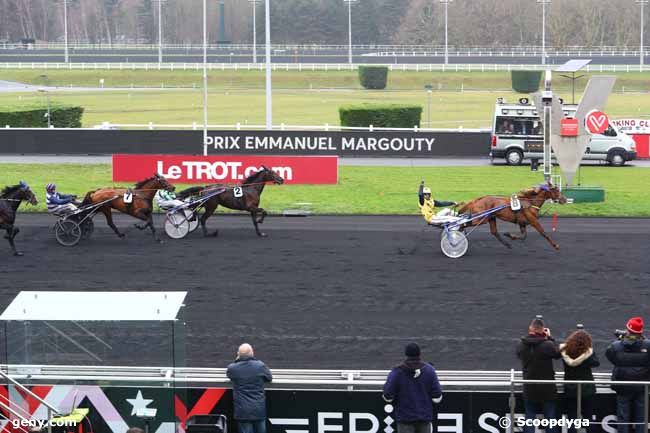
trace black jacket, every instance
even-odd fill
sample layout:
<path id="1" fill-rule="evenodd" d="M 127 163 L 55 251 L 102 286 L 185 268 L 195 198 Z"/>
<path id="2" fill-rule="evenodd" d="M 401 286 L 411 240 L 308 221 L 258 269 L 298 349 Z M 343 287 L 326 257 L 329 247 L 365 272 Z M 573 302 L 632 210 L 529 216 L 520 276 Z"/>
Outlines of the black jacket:
<path id="1" fill-rule="evenodd" d="M 535 335 L 530 335 L 522 337 L 517 349 L 517 355 L 521 361 L 524 379 L 531 380 L 555 380 L 553 364 L 553 359 L 557 359 L 561 356 L 558 346 L 552 338 Z M 556 388 L 555 384 L 524 384 L 524 399 L 536 402 L 552 401 L 556 399 Z"/>
<path id="2" fill-rule="evenodd" d="M 610 345 L 606 352 L 606 357 L 614 366 L 612 373 L 612 381 L 650 381 L 650 341 L 646 340 L 642 337 L 632 337 L 628 335 L 621 340 L 617 340 Z M 624 394 L 635 393 L 641 390 L 640 386 L 614 385 L 610 387 L 618 393 Z"/>
<path id="3" fill-rule="evenodd" d="M 266 406 L 264 386 L 266 382 L 272 382 L 272 375 L 269 369 L 263 362 L 251 357 L 241 357 L 227 367 L 227 377 L 232 381 L 233 385 L 234 418 L 238 420 L 253 421 L 262 420 L 266 419 Z"/>
<path id="4" fill-rule="evenodd" d="M 592 368 L 598 367 L 600 363 L 596 354 L 592 348 L 575 358 L 571 358 L 564 350 L 564 345 L 560 345 L 561 353 L 564 366 L 564 379 L 569 380 L 594 381 Z M 596 394 L 596 386 L 593 384 L 582 384 L 581 391 L 582 397 L 590 397 Z M 577 395 L 577 384 L 565 384 L 564 388 L 565 396 L 575 398 Z"/>

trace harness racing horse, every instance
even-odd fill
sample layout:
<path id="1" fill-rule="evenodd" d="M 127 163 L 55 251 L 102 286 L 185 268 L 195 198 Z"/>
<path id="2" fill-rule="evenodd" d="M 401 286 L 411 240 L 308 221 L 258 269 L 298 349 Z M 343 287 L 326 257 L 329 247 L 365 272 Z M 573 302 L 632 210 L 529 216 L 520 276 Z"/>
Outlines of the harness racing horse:
<path id="1" fill-rule="evenodd" d="M 550 199 L 564 205 L 567 201 L 566 198 L 560 191 L 558 187 L 553 185 L 550 182 L 527 190 L 520 191 L 517 195 L 520 201 L 521 209 L 517 211 L 512 210 L 510 204 L 510 197 L 484 196 L 471 201 L 463 205 L 459 210 L 460 214 L 468 213 L 473 214 L 504 206 L 501 210 L 489 214 L 488 218 L 472 221 L 462 228 L 489 223 L 491 234 L 497 238 L 505 247 L 512 248 L 511 244 L 504 240 L 497 230 L 496 220 L 499 219 L 519 225 L 521 234 L 507 233 L 506 236 L 513 240 L 525 240 L 527 236 L 526 226 L 530 224 L 548 241 L 553 248 L 559 251 L 559 245 L 552 240 L 545 232 L 539 221 L 539 213 L 543 204 Z"/>
<path id="2" fill-rule="evenodd" d="M 272 170 L 262 165 L 262 169 L 246 178 L 239 187 L 226 187 L 219 185 L 209 185 L 201 187 L 195 187 L 189 188 L 179 193 L 179 198 L 184 199 L 192 195 L 204 195 L 214 193 L 223 187 L 223 192 L 216 194 L 204 203 L 205 210 L 200 219 L 200 221 L 204 236 L 208 236 L 208 232 L 206 226 L 206 221 L 215 211 L 219 204 L 230 209 L 247 211 L 250 212 L 251 216 L 257 235 L 264 238 L 266 234 L 260 231 L 258 225 L 263 223 L 267 213 L 264 209 L 259 207 L 261 195 L 267 182 L 272 182 L 279 185 L 284 184 L 284 179 Z M 218 229 L 211 233 L 213 237 L 218 235 Z"/>
<path id="3" fill-rule="evenodd" d="M 7 239 L 15 256 L 22 256 L 24 253 L 17 251 L 14 243 L 15 236 L 19 233 L 19 229 L 14 226 L 15 219 L 17 211 L 22 201 L 27 200 L 32 206 L 38 203 L 36 197 L 27 184 L 21 181 L 18 185 L 10 186 L 5 187 L 0 193 L 0 230 L 6 230 L 5 240 Z"/>
<path id="4" fill-rule="evenodd" d="M 82 206 L 91 205 L 103 202 L 109 200 L 106 204 L 100 206 L 99 210 L 105 215 L 107 223 L 120 238 L 124 238 L 125 234 L 120 232 L 113 223 L 111 209 L 115 209 L 121 212 L 147 222 L 143 225 L 135 224 L 138 229 L 143 230 L 149 227 L 155 240 L 161 242 L 157 236 L 153 222 L 152 213 L 153 208 L 152 201 L 156 193 L 160 188 L 169 191 L 173 191 L 174 187 L 162 175 L 156 174 L 155 175 L 138 183 L 132 188 L 101 188 L 87 193 L 81 205 Z M 131 203 L 125 203 L 125 195 L 131 193 Z"/>

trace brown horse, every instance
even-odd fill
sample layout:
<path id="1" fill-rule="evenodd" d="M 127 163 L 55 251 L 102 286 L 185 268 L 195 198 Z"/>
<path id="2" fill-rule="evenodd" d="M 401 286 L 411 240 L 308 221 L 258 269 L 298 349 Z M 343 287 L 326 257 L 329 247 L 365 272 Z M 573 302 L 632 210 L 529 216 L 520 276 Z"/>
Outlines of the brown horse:
<path id="1" fill-rule="evenodd" d="M 262 224 L 267 214 L 265 210 L 259 207 L 261 195 L 267 182 L 272 182 L 276 184 L 283 184 L 284 179 L 272 170 L 262 165 L 262 169 L 246 178 L 239 187 L 232 187 L 224 188 L 223 192 L 215 195 L 211 198 L 207 200 L 204 206 L 205 210 L 200 219 L 200 221 L 204 236 L 208 236 L 208 232 L 206 226 L 206 221 L 215 211 L 219 205 L 236 210 L 242 210 L 250 212 L 251 216 L 257 235 L 264 238 L 267 235 L 259 230 L 258 224 Z M 183 199 L 192 195 L 205 195 L 213 193 L 224 186 L 219 185 L 209 185 L 201 187 L 193 187 L 180 192 L 178 198 Z M 218 236 L 218 229 L 212 233 L 212 236 Z"/>
<path id="2" fill-rule="evenodd" d="M 481 225 L 488 221 L 491 233 L 506 247 L 511 248 L 511 244 L 504 240 L 497 230 L 496 220 L 499 219 L 519 225 L 521 234 L 507 233 L 506 236 L 513 240 L 525 240 L 527 236 L 526 227 L 529 223 L 558 251 L 560 246 L 552 240 L 545 232 L 539 221 L 539 213 L 544 203 L 549 199 L 563 204 L 567 201 L 565 196 L 560 191 L 558 187 L 548 183 L 537 187 L 522 191 L 517 194 L 522 208 L 517 211 L 513 211 L 510 206 L 510 197 L 484 196 L 471 201 L 463 205 L 459 210 L 460 214 L 468 213 L 473 215 L 499 207 L 504 208 L 482 219 L 478 219 L 468 223 L 465 227 Z"/>
<path id="3" fill-rule="evenodd" d="M 135 224 L 138 229 L 143 230 L 149 227 L 155 240 L 160 241 L 157 236 L 153 223 L 152 212 L 153 208 L 152 203 L 153 198 L 159 189 L 164 189 L 170 191 L 174 191 L 174 186 L 170 184 L 163 176 L 156 174 L 155 175 L 138 183 L 132 188 L 110 188 L 112 187 L 101 188 L 87 193 L 81 205 L 82 206 L 97 204 L 109 200 L 98 209 L 105 215 L 107 223 L 120 238 L 126 236 L 119 231 L 113 222 L 111 209 L 115 209 L 121 212 L 147 222 L 143 225 Z M 132 194 L 131 203 L 125 203 L 125 194 L 128 192 Z"/>
<path id="4" fill-rule="evenodd" d="M 14 226 L 15 219 L 17 211 L 22 201 L 27 201 L 32 205 L 36 205 L 37 201 L 36 197 L 26 183 L 21 181 L 18 185 L 10 186 L 5 187 L 0 193 L 0 230 L 6 230 L 5 240 L 7 239 L 15 257 L 24 255 L 16 249 L 14 239 L 20 230 Z"/>

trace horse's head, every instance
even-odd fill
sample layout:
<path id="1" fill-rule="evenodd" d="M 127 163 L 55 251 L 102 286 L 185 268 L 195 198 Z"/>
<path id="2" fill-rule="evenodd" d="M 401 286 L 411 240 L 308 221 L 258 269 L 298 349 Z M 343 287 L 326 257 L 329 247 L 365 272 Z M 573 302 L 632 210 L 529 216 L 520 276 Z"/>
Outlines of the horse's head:
<path id="1" fill-rule="evenodd" d="M 153 179 L 154 181 L 154 188 L 157 189 L 163 189 L 169 191 L 173 191 L 175 190 L 175 186 L 168 182 L 166 178 L 160 174 L 156 173 Z"/>
<path id="2" fill-rule="evenodd" d="M 262 178 L 264 182 L 271 181 L 275 183 L 276 184 L 280 185 L 284 183 L 284 179 L 273 170 L 270 169 L 265 166 L 262 166 L 262 170 L 259 172 L 261 172 L 263 176 Z"/>
<path id="3" fill-rule="evenodd" d="M 558 186 L 554 185 L 550 182 L 546 183 L 547 184 L 542 184 L 538 187 L 540 191 L 544 193 L 544 195 L 547 200 L 551 200 L 558 203 L 563 204 L 567 203 L 567 199 L 561 192 Z"/>
<path id="4" fill-rule="evenodd" d="M 18 193 L 15 199 L 26 200 L 29 204 L 33 205 L 37 205 L 38 201 L 35 195 L 31 190 L 28 184 L 24 181 L 20 181 L 19 186 Z"/>

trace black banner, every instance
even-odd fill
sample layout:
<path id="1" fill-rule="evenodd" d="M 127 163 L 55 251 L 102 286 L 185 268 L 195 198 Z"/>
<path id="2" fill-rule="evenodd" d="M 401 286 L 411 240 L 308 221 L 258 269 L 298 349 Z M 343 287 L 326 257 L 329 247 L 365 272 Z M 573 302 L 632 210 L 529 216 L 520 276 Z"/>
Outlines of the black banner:
<path id="1" fill-rule="evenodd" d="M 490 133 L 486 132 L 414 132 L 380 131 L 376 132 L 300 131 L 236 131 L 209 131 L 207 149 L 209 154 L 288 155 L 336 155 L 350 157 L 425 157 L 485 157 L 489 152 Z M 105 154 L 172 154 L 203 155 L 203 132 L 192 130 L 175 131 L 165 130 L 106 130 L 0 129 L 0 154 L 23 154 L 27 155 L 42 154 L 80 155 Z"/>

